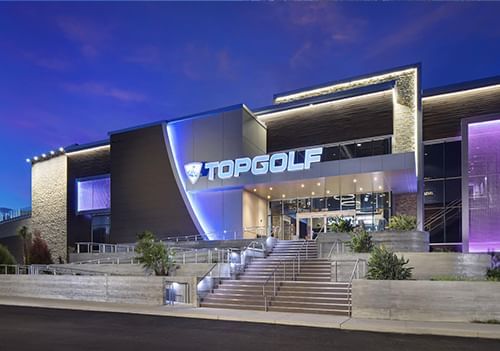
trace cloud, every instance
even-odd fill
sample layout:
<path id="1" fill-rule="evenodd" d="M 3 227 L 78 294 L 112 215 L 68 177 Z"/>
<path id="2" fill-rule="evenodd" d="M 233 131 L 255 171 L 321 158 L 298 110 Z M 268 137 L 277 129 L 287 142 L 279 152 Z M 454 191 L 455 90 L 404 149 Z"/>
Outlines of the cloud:
<path id="1" fill-rule="evenodd" d="M 104 97 L 110 97 L 123 102 L 142 102 L 147 100 L 147 97 L 145 95 L 135 91 L 113 87 L 107 84 L 96 82 L 86 82 L 82 83 L 69 83 L 62 85 L 67 91 L 75 93 L 80 93 L 97 96 Z"/>
<path id="2" fill-rule="evenodd" d="M 457 6 L 451 6 L 445 4 L 431 11 L 425 11 L 422 15 L 413 17 L 400 28 L 396 29 L 384 38 L 382 38 L 375 43 L 368 51 L 367 60 L 385 53 L 391 53 L 395 50 L 424 37 L 424 34 L 429 35 L 436 30 L 435 25 L 443 26 L 443 21 L 452 17 L 461 9 Z"/>
<path id="3" fill-rule="evenodd" d="M 59 28 L 68 39 L 74 42 L 78 45 L 81 52 L 86 58 L 94 58 L 98 56 L 103 48 L 106 42 L 110 40 L 111 35 L 109 27 L 100 26 L 92 22 L 73 17 L 59 17 L 56 23 Z"/>
<path id="4" fill-rule="evenodd" d="M 156 46 L 151 45 L 145 46 L 139 48 L 134 51 L 131 55 L 124 57 L 125 62 L 138 64 L 145 65 L 157 65 L 162 63 L 162 56 L 160 48 Z"/>
<path id="5" fill-rule="evenodd" d="M 310 41 L 306 41 L 295 51 L 291 57 L 290 56 L 289 63 L 291 68 L 297 68 L 301 66 L 309 66 L 309 57 L 312 51 L 312 47 L 313 47 L 312 43 Z"/>
<path id="6" fill-rule="evenodd" d="M 71 67 L 71 63 L 68 61 L 63 59 L 55 58 L 46 58 L 40 57 L 35 59 L 34 58 L 34 62 L 37 66 L 51 70 L 60 71 L 65 71 Z"/>
<path id="7" fill-rule="evenodd" d="M 236 79 L 238 63 L 228 49 L 213 49 L 205 45 L 201 45 L 196 43 L 191 43 L 179 52 L 179 57 L 181 72 L 184 76 L 191 80 L 203 80 L 215 78 L 231 79 Z"/>
<path id="8" fill-rule="evenodd" d="M 323 40 L 325 45 L 352 43 L 359 39 L 360 35 L 366 24 L 366 21 L 358 17 L 344 13 L 339 5 L 333 3 L 323 2 L 310 2 L 306 3 L 290 3 L 288 6 L 278 7 L 279 14 L 278 18 L 284 21 L 290 31 L 298 32 L 302 35 L 318 37 L 318 39 Z"/>

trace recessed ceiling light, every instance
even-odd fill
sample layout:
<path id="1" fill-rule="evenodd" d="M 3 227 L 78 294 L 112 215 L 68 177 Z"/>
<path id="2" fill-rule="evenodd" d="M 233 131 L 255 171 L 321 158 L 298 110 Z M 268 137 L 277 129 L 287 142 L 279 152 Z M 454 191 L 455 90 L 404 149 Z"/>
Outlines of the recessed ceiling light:
<path id="1" fill-rule="evenodd" d="M 26 160 L 27 163 L 30 163 L 31 161 L 28 157 Z"/>
<path id="2" fill-rule="evenodd" d="M 357 181 L 357 179 L 353 179 L 353 182 L 356 183 Z"/>
<path id="3" fill-rule="evenodd" d="M 254 188 L 253 191 L 256 192 L 257 190 L 258 189 Z"/>
<path id="4" fill-rule="evenodd" d="M 44 152 L 42 155 L 43 158 L 46 158 L 47 156 Z"/>
<path id="5" fill-rule="evenodd" d="M 314 191 L 310 193 L 312 194 L 310 195 L 313 195 L 314 197 L 315 193 Z"/>
<path id="6" fill-rule="evenodd" d="M 269 187 L 269 190 L 272 191 L 274 189 L 271 187 Z"/>
<path id="7" fill-rule="evenodd" d="M 382 188 L 381 184 L 380 186 L 379 184 L 378 189 L 381 190 Z"/>
<path id="8" fill-rule="evenodd" d="M 304 188 L 305 185 L 303 184 L 301 184 L 301 188 Z"/>
<path id="9" fill-rule="evenodd" d="M 319 182 L 318 181 L 317 186 L 320 186 L 322 184 Z"/>
<path id="10" fill-rule="evenodd" d="M 36 161 L 39 159 L 37 158 L 39 157 L 35 156 L 32 158 Z"/>
<path id="11" fill-rule="evenodd" d="M 361 187 L 358 189 L 361 191 L 363 191 L 363 188 Z"/>
<path id="12" fill-rule="evenodd" d="M 326 193 L 329 194 L 330 194 L 330 190 L 327 190 Z"/>
<path id="13" fill-rule="evenodd" d="M 267 199 L 270 199 L 272 197 L 269 195 L 268 194 Z"/>
<path id="14" fill-rule="evenodd" d="M 379 179 L 376 177 L 374 177 L 373 180 L 376 181 Z"/>
<path id="15" fill-rule="evenodd" d="M 285 198 L 286 197 L 285 194 L 282 194 L 282 198 Z"/>
<path id="16" fill-rule="evenodd" d="M 59 149 L 60 152 L 63 152 L 64 150 L 63 146 L 62 148 L 61 146 Z"/>
<path id="17" fill-rule="evenodd" d="M 357 143 L 357 147 L 361 147 L 363 145 L 361 143 Z"/>

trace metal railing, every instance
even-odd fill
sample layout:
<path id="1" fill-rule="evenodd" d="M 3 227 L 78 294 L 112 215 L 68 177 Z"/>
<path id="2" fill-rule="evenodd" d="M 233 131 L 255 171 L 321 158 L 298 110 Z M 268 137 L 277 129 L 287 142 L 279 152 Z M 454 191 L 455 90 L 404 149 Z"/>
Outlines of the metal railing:
<path id="1" fill-rule="evenodd" d="M 16 275 L 40 275 L 44 274 L 57 275 L 108 275 L 105 273 L 99 272 L 77 268 L 69 267 L 59 267 L 56 265 L 8 265 L 2 264 L 0 267 L 0 273 L 5 275 L 9 274 Z"/>
<path id="2" fill-rule="evenodd" d="M 75 250 L 77 254 L 84 253 L 124 253 L 135 252 L 135 244 L 112 244 L 89 242 L 78 242 L 74 244 L 76 245 Z"/>
<path id="3" fill-rule="evenodd" d="M 5 222 L 16 220 L 24 218 L 27 218 L 31 216 L 31 208 L 23 208 L 21 209 L 0 209 L 0 223 Z"/>
<path id="4" fill-rule="evenodd" d="M 350 263 L 354 262 L 353 271 L 352 269 L 351 274 L 348 279 L 348 282 L 354 278 L 350 278 L 354 272 L 356 278 L 363 277 L 366 275 L 366 260 L 357 258 L 359 259 L 337 260 L 331 261 L 332 265 L 331 280 L 337 282 L 339 281 L 339 267 L 346 263 Z"/>
<path id="5" fill-rule="evenodd" d="M 349 279 L 348 284 L 348 300 L 349 312 L 349 316 L 352 316 L 352 282 L 354 278 L 359 279 L 360 277 L 359 266 L 360 268 L 360 262 L 363 262 L 362 267 L 363 265 L 363 272 L 362 276 L 366 276 L 366 260 L 358 258 L 356 261 Z"/>
<path id="6" fill-rule="evenodd" d="M 262 292 L 264 299 L 264 311 L 268 311 L 269 300 L 266 288 L 272 278 L 273 283 L 272 296 L 271 298 L 276 296 L 277 288 L 277 282 L 278 284 L 282 281 L 285 281 L 287 278 L 287 272 L 286 268 L 287 264 L 292 266 L 291 273 L 292 280 L 296 280 L 296 276 L 300 274 L 301 258 L 302 251 L 305 246 L 305 252 L 306 260 L 308 257 L 308 241 L 304 240 L 297 253 L 292 260 L 286 258 L 279 261 L 276 266 L 264 282 L 262 286 Z M 277 279 L 278 270 L 282 267 L 282 280 Z"/>
<path id="7" fill-rule="evenodd" d="M 339 241 L 335 241 L 332 246 L 327 257 L 329 260 L 334 252 L 335 252 L 336 255 L 343 254 L 347 251 L 346 248 L 348 247 L 348 243 L 347 242 Z"/>
<path id="8" fill-rule="evenodd" d="M 212 293 L 218 286 L 221 279 L 221 265 L 216 263 L 202 276 L 198 282 L 197 286 L 197 290 L 198 306 L 202 299 L 210 293 Z"/>

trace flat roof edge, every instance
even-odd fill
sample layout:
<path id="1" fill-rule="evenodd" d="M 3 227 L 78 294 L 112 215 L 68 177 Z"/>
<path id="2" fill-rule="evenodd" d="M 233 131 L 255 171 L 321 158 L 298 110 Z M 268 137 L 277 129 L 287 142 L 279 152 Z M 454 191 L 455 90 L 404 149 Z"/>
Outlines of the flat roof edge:
<path id="1" fill-rule="evenodd" d="M 110 143 L 109 139 L 103 139 L 105 140 L 101 140 L 93 142 L 82 144 L 73 144 L 64 148 L 64 150 L 66 153 L 84 150 L 93 148 L 103 146 L 109 145 Z"/>
<path id="2" fill-rule="evenodd" d="M 456 83 L 427 89 L 423 90 L 423 98 L 428 97 L 447 94 L 450 93 L 468 90 L 500 84 L 500 75 L 478 79 Z"/>
<path id="3" fill-rule="evenodd" d="M 316 85 L 315 85 L 278 93 L 273 95 L 273 100 L 274 102 L 277 98 L 306 91 L 318 89 L 349 82 L 351 81 L 364 79 L 394 72 L 415 68 L 416 69 L 421 69 L 421 62 L 395 67 L 388 69 L 379 71 L 346 78 L 340 80 L 332 81 Z"/>

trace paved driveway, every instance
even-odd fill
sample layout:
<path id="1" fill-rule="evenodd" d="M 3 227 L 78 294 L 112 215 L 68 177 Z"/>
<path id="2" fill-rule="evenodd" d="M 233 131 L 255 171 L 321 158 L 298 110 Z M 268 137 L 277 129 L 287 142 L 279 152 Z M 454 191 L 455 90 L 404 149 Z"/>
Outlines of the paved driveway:
<path id="1" fill-rule="evenodd" d="M 24 351 L 22 350 L 53 351 L 104 350 L 111 351 L 189 350 L 274 351 L 309 351 L 313 350 L 344 351 L 370 351 L 374 350 L 421 351 L 462 350 L 487 351 L 500 350 L 500 340 L 493 340 L 430 336 L 422 336 L 349 331 L 330 329 L 298 327 L 169 317 L 63 310 L 39 308 L 0 306 L 0 350 Z"/>

